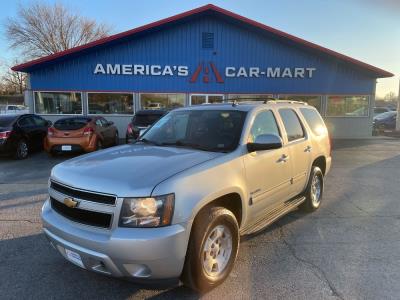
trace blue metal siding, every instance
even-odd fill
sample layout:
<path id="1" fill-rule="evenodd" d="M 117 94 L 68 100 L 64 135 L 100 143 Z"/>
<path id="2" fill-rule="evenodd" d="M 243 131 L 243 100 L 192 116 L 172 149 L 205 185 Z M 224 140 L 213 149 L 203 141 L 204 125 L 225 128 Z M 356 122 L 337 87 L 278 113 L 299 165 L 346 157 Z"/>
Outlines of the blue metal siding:
<path id="1" fill-rule="evenodd" d="M 31 72 L 31 89 L 36 90 L 128 91 L 137 92 L 177 92 L 226 93 L 268 93 L 337 94 L 372 94 L 376 80 L 358 70 L 308 50 L 296 47 L 217 17 L 204 16 L 190 21 L 167 27 L 119 44 L 99 48 L 72 58 L 45 66 Z M 97 63 L 111 64 L 185 65 L 189 67 L 189 77 L 169 76 L 107 75 L 92 74 Z M 313 78 L 225 78 L 224 69 L 230 66 L 238 68 L 242 67 L 313 67 L 317 68 Z M 209 83 L 203 83 L 201 75 L 194 84 L 188 81 L 200 62 L 205 64 L 214 63 L 224 79 L 224 83 L 218 83 L 211 72 Z M 214 32 L 214 49 L 202 49 L 202 32 Z"/>

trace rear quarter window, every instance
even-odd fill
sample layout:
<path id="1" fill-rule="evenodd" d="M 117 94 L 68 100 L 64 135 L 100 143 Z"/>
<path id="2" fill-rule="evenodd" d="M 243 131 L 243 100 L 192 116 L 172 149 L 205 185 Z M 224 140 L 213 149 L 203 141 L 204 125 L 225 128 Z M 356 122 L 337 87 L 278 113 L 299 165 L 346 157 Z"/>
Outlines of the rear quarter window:
<path id="1" fill-rule="evenodd" d="M 326 127 L 322 118 L 318 112 L 316 110 L 308 108 L 300 108 L 300 111 L 305 119 L 308 125 L 314 134 L 319 136 L 325 134 L 326 132 Z"/>

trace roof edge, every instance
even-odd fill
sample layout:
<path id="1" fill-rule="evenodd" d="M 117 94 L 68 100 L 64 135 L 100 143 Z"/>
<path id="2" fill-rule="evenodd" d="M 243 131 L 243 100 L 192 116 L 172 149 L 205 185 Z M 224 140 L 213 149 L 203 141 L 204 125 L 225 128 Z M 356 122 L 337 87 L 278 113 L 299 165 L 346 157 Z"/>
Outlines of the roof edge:
<path id="1" fill-rule="evenodd" d="M 374 73 L 381 78 L 394 76 L 394 74 L 343 54 L 332 50 L 287 33 L 248 18 L 211 4 L 209 4 L 163 19 L 126 31 L 109 36 L 86 44 L 75 47 L 59 52 L 40 58 L 20 64 L 12 67 L 10 70 L 24 72 L 30 68 L 42 63 L 49 62 L 58 58 L 110 42 L 159 26 L 209 10 L 217 12 L 269 32 L 294 42 L 332 56 L 344 61 L 350 63 Z"/>

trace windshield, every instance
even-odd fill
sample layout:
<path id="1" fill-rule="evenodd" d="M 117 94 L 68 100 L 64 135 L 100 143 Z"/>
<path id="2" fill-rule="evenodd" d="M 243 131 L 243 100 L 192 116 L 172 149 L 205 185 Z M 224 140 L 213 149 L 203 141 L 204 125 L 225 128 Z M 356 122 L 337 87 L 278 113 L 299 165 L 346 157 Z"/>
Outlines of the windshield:
<path id="1" fill-rule="evenodd" d="M 61 119 L 55 122 L 54 127 L 59 130 L 77 130 L 82 128 L 86 126 L 91 120 L 90 118 L 68 118 L 64 119 Z"/>
<path id="2" fill-rule="evenodd" d="M 378 115 L 373 119 L 377 119 L 379 120 L 387 118 L 393 116 L 397 115 L 397 112 L 395 111 L 392 111 L 388 112 L 382 113 Z"/>
<path id="3" fill-rule="evenodd" d="M 140 141 L 155 144 L 159 146 L 172 146 L 185 147 L 202 150 L 209 151 L 228 152 L 234 150 L 238 146 L 245 118 L 246 112 L 241 111 L 221 110 L 190 110 L 186 111 L 175 111 L 171 112 L 162 118 L 152 127 L 145 133 Z"/>

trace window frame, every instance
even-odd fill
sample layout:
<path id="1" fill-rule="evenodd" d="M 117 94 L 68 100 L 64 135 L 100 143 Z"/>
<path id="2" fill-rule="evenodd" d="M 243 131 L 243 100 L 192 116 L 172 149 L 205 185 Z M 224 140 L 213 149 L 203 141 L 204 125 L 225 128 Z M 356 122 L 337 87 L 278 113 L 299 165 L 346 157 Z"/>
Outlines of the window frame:
<path id="1" fill-rule="evenodd" d="M 308 140 L 309 136 L 309 134 L 306 128 L 300 115 L 296 108 L 290 107 L 280 107 L 278 108 L 277 109 L 277 114 L 279 115 L 280 121 L 282 125 L 282 129 L 285 133 L 285 137 L 286 139 L 287 145 L 298 142 Z M 283 110 L 281 109 L 288 109 L 293 111 L 298 120 L 303 131 L 303 137 L 290 141 L 289 142 L 288 134 L 286 130 L 285 124 L 279 110 Z"/>
<path id="2" fill-rule="evenodd" d="M 329 95 L 326 95 L 326 103 L 324 113 L 324 117 L 329 118 L 370 118 L 371 114 L 370 112 L 372 108 L 371 107 L 371 96 L 369 95 L 338 95 L 333 94 Z M 334 116 L 328 115 L 329 97 L 366 97 L 367 99 L 368 108 L 367 110 L 368 114 L 366 115 L 361 116 L 355 115 L 346 115 Z"/>
<path id="3" fill-rule="evenodd" d="M 63 91 L 39 90 L 33 90 L 33 110 L 34 114 L 49 116 L 84 116 L 84 105 L 83 92 L 81 91 L 66 91 L 68 90 Z M 68 93 L 72 94 L 73 93 L 80 94 L 81 96 L 81 113 L 79 114 L 53 114 L 40 113 L 36 111 L 36 104 L 35 93 Z"/>
<path id="4" fill-rule="evenodd" d="M 136 113 L 135 104 L 135 93 L 133 92 L 113 92 L 109 91 L 105 92 L 100 92 L 93 91 L 85 93 L 87 94 L 86 102 L 87 114 L 89 116 L 106 116 L 119 117 L 119 116 L 123 117 L 132 116 Z M 104 113 L 100 114 L 90 114 L 89 105 L 89 94 L 111 94 L 128 95 L 132 95 L 132 106 L 133 110 L 131 114 L 108 114 Z M 139 100 L 140 102 L 140 97 Z"/>
<path id="5" fill-rule="evenodd" d="M 245 135 L 244 143 L 247 144 L 248 141 L 251 134 L 251 131 L 253 127 L 255 121 L 258 115 L 264 112 L 268 112 L 269 111 L 271 112 L 274 119 L 279 132 L 279 137 L 283 140 L 282 128 L 281 127 L 275 111 L 271 108 L 263 108 L 265 109 L 258 110 L 255 112 L 248 127 L 247 132 Z"/>

